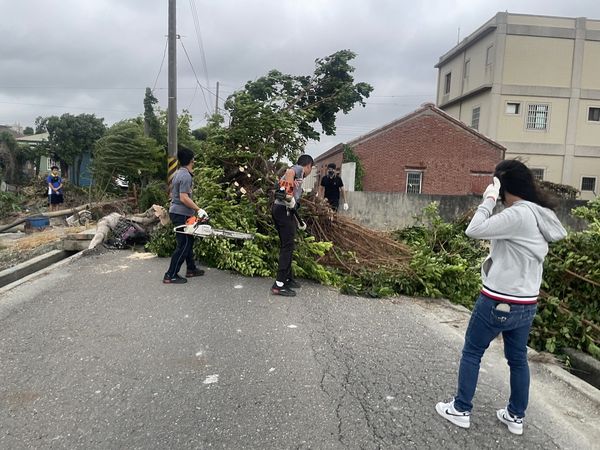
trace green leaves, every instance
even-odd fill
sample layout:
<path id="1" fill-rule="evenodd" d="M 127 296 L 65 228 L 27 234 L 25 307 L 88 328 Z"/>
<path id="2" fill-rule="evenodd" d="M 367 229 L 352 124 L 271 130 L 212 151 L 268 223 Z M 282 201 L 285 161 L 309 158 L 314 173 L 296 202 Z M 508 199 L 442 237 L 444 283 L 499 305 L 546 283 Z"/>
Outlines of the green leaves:
<path id="1" fill-rule="evenodd" d="M 362 191 L 363 187 L 363 180 L 365 171 L 358 157 L 354 152 L 352 148 L 348 145 L 344 144 L 343 157 L 343 162 L 353 162 L 356 164 L 355 171 L 355 182 L 354 187 L 355 191 Z"/>
<path id="2" fill-rule="evenodd" d="M 313 76 L 293 76 L 274 70 L 254 81 L 246 83 L 244 90 L 235 93 L 226 100 L 225 107 L 231 118 L 229 130 L 229 143 L 235 147 L 239 144 L 253 148 L 266 160 L 273 158 L 278 161 L 285 157 L 290 160 L 294 160 L 304 148 L 307 140 L 319 140 L 319 133 L 313 124 L 319 123 L 323 132 L 328 135 L 335 134 L 335 120 L 338 112 L 348 113 L 357 104 L 364 105 L 364 99 L 368 97 L 373 88 L 366 83 L 354 83 L 350 61 L 357 55 L 349 50 L 342 50 L 327 57 L 316 60 L 316 67 Z"/>
<path id="3" fill-rule="evenodd" d="M 73 178 L 76 185 L 78 182 L 79 171 L 83 153 L 88 152 L 92 152 L 94 145 L 99 138 L 103 136 L 106 128 L 104 124 L 104 119 L 100 118 L 96 118 L 94 114 L 81 114 L 76 116 L 66 113 L 59 117 L 55 116 L 36 119 L 36 130 L 40 132 L 46 130 L 49 134 L 48 140 L 40 145 L 40 149 L 62 163 L 73 168 L 74 170 Z"/>
<path id="4" fill-rule="evenodd" d="M 564 347 L 578 348 L 598 357 L 596 350 L 600 342 L 600 267 L 598 256 L 600 252 L 600 199 L 596 198 L 583 207 L 576 208 L 571 212 L 575 216 L 584 219 L 588 222 L 588 228 L 580 232 L 570 232 L 566 239 L 550 245 L 550 251 L 545 261 L 543 290 L 548 294 L 540 299 L 538 309 L 542 321 L 536 321 L 532 341 L 538 347 L 553 347 L 558 351 Z"/>
<path id="5" fill-rule="evenodd" d="M 0 219 L 2 219 L 13 213 L 21 211 L 21 203 L 22 199 L 16 194 L 11 192 L 0 192 Z"/>
<path id="6" fill-rule="evenodd" d="M 104 137 L 98 140 L 95 146 L 92 170 L 96 179 L 106 182 L 118 176 L 122 176 L 130 182 L 140 184 L 156 174 L 164 160 L 164 155 L 156 140 L 145 136 L 142 122 L 138 118 L 117 123 L 110 128 Z"/>

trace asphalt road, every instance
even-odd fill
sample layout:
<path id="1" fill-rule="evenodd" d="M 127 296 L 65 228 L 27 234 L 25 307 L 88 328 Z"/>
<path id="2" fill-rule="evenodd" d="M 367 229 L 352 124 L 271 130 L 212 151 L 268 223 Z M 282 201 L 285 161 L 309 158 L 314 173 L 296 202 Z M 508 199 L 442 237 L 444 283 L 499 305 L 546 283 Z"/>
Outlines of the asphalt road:
<path id="1" fill-rule="evenodd" d="M 537 449 L 568 448 L 600 448 L 600 413 L 597 406 L 550 375 L 539 363 L 532 364 L 532 397 L 524 437 L 513 436 L 495 419 L 495 409 L 504 406 L 508 393 L 508 371 L 497 344 L 485 357 L 470 430 L 458 429 L 436 416 L 434 403 L 450 398 L 455 388 L 457 367 L 467 315 L 440 302 L 407 299 L 377 300 L 344 296 L 332 289 L 307 282 L 293 300 L 269 295 L 271 280 L 243 277 L 214 269 L 180 287 L 159 282 L 169 261 L 124 251 L 82 258 L 5 293 L 0 300 L 0 448 L 163 449 L 219 448 L 242 449 L 434 448 L 457 449 L 518 448 Z"/>

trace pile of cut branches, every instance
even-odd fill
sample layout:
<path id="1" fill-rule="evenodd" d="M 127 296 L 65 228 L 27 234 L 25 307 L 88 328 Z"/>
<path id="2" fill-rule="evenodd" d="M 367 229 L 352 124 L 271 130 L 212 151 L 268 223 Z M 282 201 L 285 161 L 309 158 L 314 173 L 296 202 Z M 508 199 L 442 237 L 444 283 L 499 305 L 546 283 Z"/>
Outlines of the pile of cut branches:
<path id="1" fill-rule="evenodd" d="M 319 259 L 323 264 L 340 269 L 351 275 L 355 274 L 364 269 L 406 269 L 410 261 L 412 252 L 408 246 L 393 239 L 389 233 L 375 231 L 360 225 L 348 217 L 334 213 L 324 201 L 314 197 L 302 200 L 302 209 L 307 225 L 307 231 L 319 241 L 332 243 L 331 251 Z"/>

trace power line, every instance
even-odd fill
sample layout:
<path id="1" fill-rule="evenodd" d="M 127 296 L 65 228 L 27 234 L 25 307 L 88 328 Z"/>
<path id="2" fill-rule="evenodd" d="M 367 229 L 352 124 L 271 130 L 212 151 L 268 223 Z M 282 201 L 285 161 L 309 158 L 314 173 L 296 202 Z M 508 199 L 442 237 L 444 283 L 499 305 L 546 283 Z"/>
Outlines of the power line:
<path id="1" fill-rule="evenodd" d="M 98 108 L 82 107 L 71 105 L 60 105 L 42 104 L 28 103 L 10 102 L 0 101 L 0 104 L 4 104 L 24 106 L 47 107 L 75 109 L 80 110 L 103 111 L 131 113 L 139 113 L 140 111 L 113 109 Z"/>
<path id="2" fill-rule="evenodd" d="M 136 87 L 132 86 L 126 87 L 111 87 L 89 86 L 0 86 L 0 89 L 10 89 L 21 90 L 36 89 L 49 90 L 53 89 L 60 90 L 79 90 L 83 91 L 90 90 L 145 90 L 147 86 L 142 86 Z M 178 87 L 178 90 L 189 90 L 196 89 L 199 87 L 195 84 L 194 86 L 182 87 Z M 167 87 L 156 87 L 152 90 L 167 90 Z M 224 91 L 220 89 L 221 92 L 230 93 L 234 91 Z"/>
<path id="3" fill-rule="evenodd" d="M 65 90 L 144 90 L 146 87 L 98 87 L 66 86 L 0 86 L 0 89 L 24 89 L 41 89 L 48 90 L 52 89 Z M 156 88 L 159 89 L 166 89 L 164 88 Z"/>
<path id="4" fill-rule="evenodd" d="M 201 90 L 206 107 L 208 112 L 212 111 L 207 101 L 204 92 L 204 89 L 215 96 L 217 95 L 213 93 L 209 90 L 209 89 L 205 87 L 199 82 L 198 77 L 192 63 L 188 53 L 186 49 L 182 39 L 179 39 L 183 48 L 185 54 L 189 63 L 195 78 L 196 82 L 201 89 Z"/>
<path id="5" fill-rule="evenodd" d="M 143 90 L 147 87 L 139 86 L 141 87 L 131 86 L 112 87 L 94 86 L 16 86 L 0 86 L 0 89 L 44 89 L 48 90 L 52 89 L 79 90 Z M 371 95 L 367 98 L 396 98 L 419 97 L 431 97 L 433 93 L 427 93 L 425 94 L 410 94 L 388 95 Z M 220 91 L 226 93 L 231 93 L 244 87 L 238 87 L 234 90 L 230 90 L 222 89 L 223 86 L 234 86 L 220 82 Z M 192 86 L 190 87 L 178 87 L 178 90 L 187 89 L 187 90 L 196 89 L 198 86 Z M 156 87 L 156 81 L 152 90 L 166 90 L 166 87 Z M 161 66 L 161 70 L 164 62 L 164 57 Z"/>
<path id="6" fill-rule="evenodd" d="M 206 81 L 206 85 L 210 87 L 207 65 L 203 43 L 203 42 L 200 30 L 200 25 L 199 18 L 195 2 L 195 0 L 189 0 L 190 6 L 192 11 L 192 15 L 194 26 L 196 31 L 196 35 L 197 41 L 199 47 L 203 65 L 204 73 Z"/>
<path id="7" fill-rule="evenodd" d="M 413 103 L 406 103 L 386 102 L 368 102 L 368 101 L 364 103 L 367 105 L 374 105 L 393 106 L 415 106 L 415 104 Z"/>
<path id="8" fill-rule="evenodd" d="M 163 66 L 167 50 L 168 44 L 168 40 L 169 39 L 165 38 L 165 46 L 164 48 L 162 60 L 153 86 L 152 91 L 154 91 Z"/>
<path id="9" fill-rule="evenodd" d="M 425 97 L 430 96 L 432 95 L 431 91 L 430 93 L 418 94 L 409 94 L 389 95 L 370 95 L 369 98 L 375 97 L 380 98 L 393 98 L 414 97 Z"/>
<path id="10" fill-rule="evenodd" d="M 196 84 L 192 98 L 189 103 L 187 108 L 189 111 L 195 99 L 197 93 L 198 87 Z"/>

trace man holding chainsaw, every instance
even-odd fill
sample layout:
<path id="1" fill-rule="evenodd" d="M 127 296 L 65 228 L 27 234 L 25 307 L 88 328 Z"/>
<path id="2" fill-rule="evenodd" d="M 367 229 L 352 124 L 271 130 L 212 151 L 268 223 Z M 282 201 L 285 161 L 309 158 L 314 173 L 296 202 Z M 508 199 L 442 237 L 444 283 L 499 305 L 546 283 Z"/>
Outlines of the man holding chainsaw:
<path id="1" fill-rule="evenodd" d="M 304 154 L 298 158 L 297 163 L 287 170 L 280 180 L 272 209 L 272 215 L 280 240 L 280 250 L 277 277 L 271 289 L 272 294 L 292 297 L 297 293 L 292 289 L 301 287 L 293 278 L 292 269 L 292 258 L 296 228 L 305 229 L 306 225 L 299 217 L 297 211 L 302 193 L 302 184 L 304 177 L 310 175 L 314 162 L 310 155 Z"/>
<path id="2" fill-rule="evenodd" d="M 174 175 L 171 186 L 171 205 L 169 211 L 170 218 L 174 226 L 184 225 L 190 217 L 196 215 L 201 222 L 208 222 L 208 214 L 192 200 L 194 154 L 191 149 L 180 146 L 177 155 L 180 167 Z M 204 275 L 204 271 L 196 267 L 193 255 L 193 236 L 181 233 L 176 233 L 177 246 L 171 258 L 170 266 L 163 279 L 164 284 L 181 284 L 186 283 L 188 279 L 181 277 L 178 273 L 184 261 L 186 262 L 186 277 L 192 277 Z"/>

